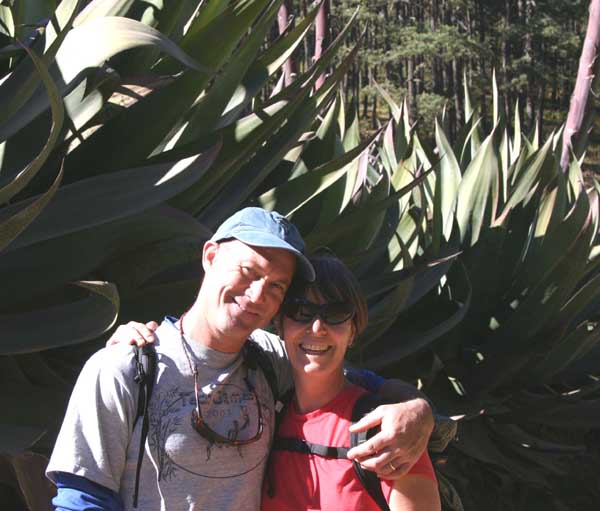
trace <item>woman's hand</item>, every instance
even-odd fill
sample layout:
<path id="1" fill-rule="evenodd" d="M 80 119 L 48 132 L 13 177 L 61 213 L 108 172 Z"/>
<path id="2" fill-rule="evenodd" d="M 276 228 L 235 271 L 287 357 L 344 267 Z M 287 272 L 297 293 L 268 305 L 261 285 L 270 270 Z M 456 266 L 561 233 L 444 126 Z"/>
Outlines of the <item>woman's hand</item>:
<path id="1" fill-rule="evenodd" d="M 376 426 L 380 426 L 381 430 L 371 438 L 348 452 L 348 458 L 358 461 L 363 468 L 376 472 L 379 477 L 386 479 L 396 479 L 404 476 L 417 461 L 425 449 L 434 426 L 433 414 L 430 406 L 425 399 L 416 398 L 404 402 L 386 405 L 381 405 L 349 428 L 351 432 L 365 431 Z"/>
<path id="2" fill-rule="evenodd" d="M 125 344 L 141 346 L 150 343 L 154 343 L 155 339 L 154 332 L 158 327 L 158 323 L 151 321 L 145 324 L 133 321 L 131 321 L 124 325 L 120 325 L 109 339 L 106 344 L 107 347 L 115 344 Z"/>

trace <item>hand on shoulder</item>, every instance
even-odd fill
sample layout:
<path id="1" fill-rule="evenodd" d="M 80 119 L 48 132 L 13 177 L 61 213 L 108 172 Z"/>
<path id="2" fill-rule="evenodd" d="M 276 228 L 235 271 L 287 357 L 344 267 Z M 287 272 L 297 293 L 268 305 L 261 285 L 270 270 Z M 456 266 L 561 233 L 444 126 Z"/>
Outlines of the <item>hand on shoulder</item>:
<path id="1" fill-rule="evenodd" d="M 117 344 L 136 345 L 141 347 L 143 345 L 155 342 L 154 332 L 159 326 L 157 322 L 153 321 L 142 323 L 131 321 L 118 327 L 109 339 L 106 344 L 107 347 Z"/>
<path id="2" fill-rule="evenodd" d="M 351 427 L 352 432 L 362 431 L 379 425 L 382 430 L 366 442 L 348 451 L 348 458 L 357 460 L 365 469 L 374 471 L 381 477 L 388 479 L 396 479 L 405 475 L 420 457 L 427 445 L 434 423 L 431 408 L 425 399 L 417 398 L 400 403 L 381 405 Z"/>

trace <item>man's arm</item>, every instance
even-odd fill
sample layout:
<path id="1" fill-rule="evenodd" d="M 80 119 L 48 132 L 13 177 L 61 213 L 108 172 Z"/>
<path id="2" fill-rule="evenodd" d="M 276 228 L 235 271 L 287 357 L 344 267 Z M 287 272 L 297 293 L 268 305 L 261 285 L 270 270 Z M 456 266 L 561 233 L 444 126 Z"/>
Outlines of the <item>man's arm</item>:
<path id="1" fill-rule="evenodd" d="M 84 494 L 92 488 L 89 499 L 103 502 L 96 490 L 102 488 L 118 493 L 137 405 L 137 387 L 133 380 L 135 369 L 132 350 L 128 345 L 103 350 L 93 355 L 85 365 L 75 385 L 59 435 L 47 469 L 47 476 L 59 486 L 59 499 L 55 504 L 60 509 L 69 509 L 69 499 L 73 502 L 87 498 Z M 73 482 L 79 482 L 88 480 L 93 485 L 82 488 L 69 486 Z M 99 508 L 114 511 L 111 507 Z"/>
<path id="2" fill-rule="evenodd" d="M 407 401 L 415 399 L 421 399 L 428 401 L 427 396 L 413 385 L 410 384 L 399 379 L 383 379 L 380 386 L 377 391 L 378 396 L 385 401 L 392 402 Z"/>
<path id="3" fill-rule="evenodd" d="M 424 395 L 413 386 L 397 379 L 386 380 L 364 370 L 358 378 L 359 385 L 361 379 L 365 381 L 364 387 L 376 394 L 385 402 L 395 402 L 396 404 L 381 405 L 350 428 L 352 432 L 365 431 L 378 425 L 382 430 L 364 443 L 348 451 L 348 458 L 357 460 L 365 469 L 374 471 L 381 477 L 392 479 L 404 476 L 419 458 L 425 449 L 434 426 L 433 412 Z"/>
<path id="4" fill-rule="evenodd" d="M 55 482 L 57 486 L 57 494 L 52 501 L 56 511 L 123 511 L 123 504 L 119 495 L 107 488 L 82 477 L 67 473 L 59 472 L 55 474 Z"/>

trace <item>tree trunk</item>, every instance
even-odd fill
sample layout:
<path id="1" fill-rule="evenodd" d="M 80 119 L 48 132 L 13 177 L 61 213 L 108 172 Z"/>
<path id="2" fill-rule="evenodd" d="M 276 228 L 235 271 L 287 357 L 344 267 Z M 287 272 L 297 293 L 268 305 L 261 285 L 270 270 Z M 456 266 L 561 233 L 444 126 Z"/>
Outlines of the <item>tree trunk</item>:
<path id="1" fill-rule="evenodd" d="M 289 24 L 293 22 L 293 16 L 290 15 L 290 11 L 289 0 L 284 0 L 279 9 L 277 16 L 279 35 L 283 34 Z M 283 66 L 284 82 L 283 84 L 285 88 L 291 84 L 296 74 L 294 59 L 290 56 Z"/>
<path id="2" fill-rule="evenodd" d="M 417 115 L 417 106 L 415 86 L 414 63 L 415 57 L 409 57 L 407 60 L 407 82 L 408 88 L 408 110 L 410 122 L 413 123 L 416 121 Z"/>
<path id="3" fill-rule="evenodd" d="M 365 87 L 369 85 L 369 69 L 367 63 L 365 62 L 363 69 L 361 84 L 361 91 Z M 363 92 L 363 115 L 362 113 L 363 118 L 368 118 L 368 95 Z"/>
<path id="4" fill-rule="evenodd" d="M 432 60 L 433 90 L 434 93 L 441 96 L 444 91 L 443 71 L 444 64 L 439 56 L 434 56 Z M 431 0 L 430 24 L 430 28 L 434 41 L 436 37 L 435 35 L 438 30 L 439 9 L 438 0 Z"/>
<path id="5" fill-rule="evenodd" d="M 540 135 L 543 131 L 544 125 L 544 113 L 545 105 L 546 87 L 546 83 L 543 78 L 538 86 L 537 101 L 537 122 Z"/>
<path id="6" fill-rule="evenodd" d="M 329 41 L 329 0 L 323 0 L 316 17 L 315 34 L 315 44 L 314 59 L 315 63 L 322 55 L 323 51 L 327 46 Z M 326 72 L 324 72 L 317 80 L 315 86 L 317 90 L 322 86 L 326 78 Z"/>
<path id="7" fill-rule="evenodd" d="M 600 44 L 600 0 L 591 0 L 590 4 L 587 31 L 580 59 L 577 77 L 564 132 L 561 160 L 561 167 L 563 172 L 567 170 L 570 158 L 570 151 L 573 145 L 573 137 L 580 137 L 580 131 L 583 121 L 589 94 L 594 76 L 594 66 Z"/>
<path id="8" fill-rule="evenodd" d="M 533 88 L 534 80 L 532 71 L 533 61 L 533 53 L 532 34 L 529 27 L 533 16 L 533 9 L 532 0 L 525 0 L 524 25 L 526 31 L 524 37 L 524 53 L 527 69 L 527 79 L 525 113 L 527 131 L 531 132 L 534 126 L 534 86 Z"/>
<path id="9" fill-rule="evenodd" d="M 484 13 L 484 9 L 483 0 L 479 0 L 477 3 L 478 13 L 477 11 L 479 26 L 479 41 L 481 46 L 485 48 L 486 30 L 485 32 L 486 24 L 486 19 Z M 480 112 L 482 120 L 485 122 L 486 112 L 487 108 L 486 101 L 485 88 L 482 88 L 480 98 Z M 480 55 L 478 63 L 479 65 L 479 74 L 480 80 L 486 76 L 486 69 L 485 52 L 482 51 Z"/>
<path id="10" fill-rule="evenodd" d="M 305 71 L 310 65 L 311 51 L 309 45 L 309 38 L 304 36 L 303 41 L 303 46 L 304 54 L 303 67 L 302 71 Z M 307 4 L 306 0 L 301 1 L 302 9 L 302 16 L 306 18 L 308 11 Z"/>
<path id="11" fill-rule="evenodd" d="M 502 45 L 501 52 L 502 50 L 502 72 L 503 76 L 505 103 L 504 101 L 505 114 L 506 120 L 510 119 L 510 106 L 512 102 L 510 91 L 509 80 L 510 82 L 509 75 L 508 64 L 510 57 L 509 32 L 510 26 L 511 0 L 505 0 L 504 5 L 504 11 L 505 23 L 503 28 Z"/>

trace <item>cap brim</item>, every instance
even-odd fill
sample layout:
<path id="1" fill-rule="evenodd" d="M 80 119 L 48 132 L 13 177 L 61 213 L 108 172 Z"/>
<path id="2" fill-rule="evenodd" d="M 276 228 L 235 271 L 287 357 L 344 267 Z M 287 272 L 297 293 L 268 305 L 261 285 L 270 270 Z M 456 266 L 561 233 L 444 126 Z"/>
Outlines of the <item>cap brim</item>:
<path id="1" fill-rule="evenodd" d="M 255 230 L 245 230 L 238 232 L 230 232 L 231 236 L 241 241 L 250 246 L 257 246 L 262 247 L 277 248 L 289 251 L 295 255 L 298 262 L 298 268 L 306 280 L 310 282 L 314 281 L 316 277 L 314 269 L 307 257 L 290 244 L 271 234 L 263 231 Z"/>

